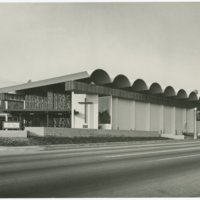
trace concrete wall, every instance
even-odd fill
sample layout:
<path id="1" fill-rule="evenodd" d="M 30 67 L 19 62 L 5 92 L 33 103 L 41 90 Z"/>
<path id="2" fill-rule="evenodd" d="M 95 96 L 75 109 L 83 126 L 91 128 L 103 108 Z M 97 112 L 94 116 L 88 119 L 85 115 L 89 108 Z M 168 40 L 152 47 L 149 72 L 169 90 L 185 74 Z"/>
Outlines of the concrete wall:
<path id="1" fill-rule="evenodd" d="M 71 127 L 74 128 L 84 128 L 82 127 L 87 124 L 88 128 L 98 129 L 98 95 L 80 94 L 75 94 L 73 91 L 72 94 L 72 108 L 71 123 Z M 87 111 L 86 109 L 87 115 L 87 123 L 85 123 L 85 105 L 78 103 L 80 102 L 84 102 L 85 100 L 85 98 L 87 98 L 87 102 L 92 102 L 92 104 L 88 105 L 87 106 Z M 78 114 L 74 114 L 74 110 L 78 112 Z"/>
<path id="2" fill-rule="evenodd" d="M 186 132 L 186 109 L 178 108 L 176 108 L 176 122 L 175 120 L 176 128 L 176 134 L 179 134 L 177 135 L 184 133 L 182 132 Z"/>
<path id="3" fill-rule="evenodd" d="M 187 109 L 186 113 L 186 117 L 187 123 L 186 128 L 188 133 L 192 133 L 193 132 L 194 134 L 194 109 Z"/>
<path id="4" fill-rule="evenodd" d="M 175 121 L 175 116 L 174 107 L 164 106 L 164 125 L 163 129 L 165 134 L 175 134 L 175 127 L 174 129 Z"/>
<path id="5" fill-rule="evenodd" d="M 40 131 L 39 136 L 45 136 L 46 137 L 50 136 L 57 137 L 102 137 L 100 136 L 117 137 L 123 136 L 130 137 L 150 137 L 148 136 L 154 137 L 158 137 L 160 136 L 158 132 L 139 131 L 129 131 L 105 130 L 87 129 L 79 129 L 61 128 L 55 128 L 37 127 L 42 129 L 38 130 Z M 29 130 L 29 134 L 33 133 L 32 132 L 30 127 Z M 35 130 L 37 129 L 34 129 L 34 137 L 35 135 Z M 43 134 L 41 135 L 41 132 L 43 132 Z"/>
<path id="6" fill-rule="evenodd" d="M 197 133 L 200 137 L 200 121 L 197 121 L 196 125 L 197 127 Z"/>
<path id="7" fill-rule="evenodd" d="M 153 131 L 161 131 L 163 128 L 163 106 L 161 105 L 151 104 L 150 107 L 150 130 Z"/>
<path id="8" fill-rule="evenodd" d="M 25 130 L 26 131 L 28 136 L 44 136 L 44 127 L 26 127 Z"/>
<path id="9" fill-rule="evenodd" d="M 148 103 L 139 102 L 135 102 L 135 129 L 138 130 L 142 130 L 149 131 L 150 129 L 150 104 Z"/>
<path id="10" fill-rule="evenodd" d="M 119 99 L 118 102 L 118 114 L 119 112 L 118 119 L 118 124 L 119 130 L 130 130 L 131 128 L 130 124 L 131 124 L 130 114 L 131 110 L 130 106 L 130 102 L 129 100 Z"/>
<path id="11" fill-rule="evenodd" d="M 26 131 L 14 130 L 9 130 L 5 131 L 7 130 L 3 131 L 5 130 L 0 130 L 0 137 L 4 137 L 15 138 L 19 137 L 22 138 L 26 138 L 27 136 L 27 132 Z"/>
<path id="12" fill-rule="evenodd" d="M 88 106 L 88 127 L 92 129 L 98 129 L 98 95 L 90 95 L 88 94 L 86 95 L 87 101 L 92 102 L 92 104 Z"/>
<path id="13" fill-rule="evenodd" d="M 126 100 L 117 98 L 113 98 L 113 102 L 112 105 L 113 109 L 112 114 L 112 121 L 113 129 L 116 130 L 128 130 L 149 131 L 157 131 L 161 132 L 162 129 L 163 131 L 163 106 L 154 104 L 140 102 L 136 102 L 131 100 Z"/>
<path id="14" fill-rule="evenodd" d="M 125 100 L 126 99 L 113 98 L 112 103 L 112 128 L 115 130 L 135 130 L 135 101 Z"/>
<path id="15" fill-rule="evenodd" d="M 112 128 L 115 130 L 126 130 L 149 131 L 158 131 L 161 133 L 167 134 L 180 135 L 184 132 L 194 132 L 194 113 L 193 109 L 185 110 L 187 109 L 154 104 L 139 102 L 134 101 L 130 100 L 126 100 L 117 98 L 113 98 L 112 105 L 113 110 L 112 111 Z"/>
<path id="16" fill-rule="evenodd" d="M 113 130 L 117 130 L 118 128 L 118 118 L 119 114 L 118 109 L 118 98 L 114 98 L 113 96 L 112 101 L 112 128 Z"/>

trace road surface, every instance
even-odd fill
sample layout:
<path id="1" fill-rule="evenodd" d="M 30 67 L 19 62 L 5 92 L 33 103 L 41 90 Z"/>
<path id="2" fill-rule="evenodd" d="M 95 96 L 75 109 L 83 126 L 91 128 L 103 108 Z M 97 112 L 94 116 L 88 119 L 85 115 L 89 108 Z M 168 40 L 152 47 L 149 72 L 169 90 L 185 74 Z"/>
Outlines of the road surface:
<path id="1" fill-rule="evenodd" d="M 147 197 L 200 197 L 200 141 L 177 141 L 179 142 L 165 143 L 142 144 L 128 143 L 122 143 L 95 145 L 56 145 L 32 147 L 0 147 L 0 198 L 11 197 L 27 198 L 44 197 L 48 198 L 53 197 Z"/>

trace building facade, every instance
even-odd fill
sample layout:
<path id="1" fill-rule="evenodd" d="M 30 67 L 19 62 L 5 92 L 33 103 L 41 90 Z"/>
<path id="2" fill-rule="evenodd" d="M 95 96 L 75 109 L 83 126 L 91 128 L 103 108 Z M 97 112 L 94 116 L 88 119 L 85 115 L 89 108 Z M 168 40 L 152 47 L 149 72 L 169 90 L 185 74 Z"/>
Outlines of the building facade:
<path id="1" fill-rule="evenodd" d="M 195 108 L 199 108 L 200 103 L 196 93 L 192 92 L 188 95 L 183 88 L 176 92 L 172 86 L 167 86 L 166 88 L 162 88 L 159 83 L 155 82 L 148 86 L 144 80 L 138 79 L 131 82 L 125 75 L 121 74 L 113 78 L 105 71 L 101 69 L 97 69 L 91 73 L 87 72 L 82 72 L 54 78 L 41 81 L 31 82 L 24 84 L 8 87 L 0 88 L 0 128 L 3 129 L 3 121 L 14 122 L 20 122 L 22 128 L 27 126 L 36 127 L 57 127 L 99 129 L 127 130 L 146 131 L 156 131 L 163 134 L 173 134 L 194 133 L 196 116 Z"/>

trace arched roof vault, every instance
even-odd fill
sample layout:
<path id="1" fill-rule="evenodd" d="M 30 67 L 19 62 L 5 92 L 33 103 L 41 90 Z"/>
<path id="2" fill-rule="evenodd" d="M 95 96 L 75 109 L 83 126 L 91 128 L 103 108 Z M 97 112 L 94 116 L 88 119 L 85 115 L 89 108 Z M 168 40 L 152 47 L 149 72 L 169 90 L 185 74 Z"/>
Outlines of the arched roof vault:
<path id="1" fill-rule="evenodd" d="M 101 69 L 96 69 L 98 70 L 93 71 L 91 75 L 90 74 L 90 78 L 91 82 L 93 82 L 98 85 L 103 85 L 111 83 L 111 79 L 108 73 L 105 71 Z"/>
<path id="2" fill-rule="evenodd" d="M 113 87 L 118 88 L 126 88 L 131 87 L 131 84 L 129 80 L 125 75 L 121 74 L 120 74 L 116 76 L 113 81 Z"/>
<path id="3" fill-rule="evenodd" d="M 171 86 L 167 86 L 164 91 L 164 96 L 169 97 L 175 97 L 176 95 L 176 93 L 173 87 Z"/>
<path id="4" fill-rule="evenodd" d="M 148 91 L 148 88 L 146 82 L 142 79 L 139 79 L 135 80 L 132 86 L 132 90 L 137 92 L 141 92 Z"/>
<path id="5" fill-rule="evenodd" d="M 177 94 L 177 98 L 180 99 L 187 99 L 187 94 L 185 90 L 184 89 L 180 89 Z"/>
<path id="6" fill-rule="evenodd" d="M 198 99 L 197 94 L 195 92 L 191 92 L 189 96 L 189 100 L 192 101 L 197 101 Z"/>
<path id="7" fill-rule="evenodd" d="M 157 83 L 157 82 L 153 82 L 155 83 L 152 83 L 149 89 L 149 92 L 152 94 L 162 94 L 163 92 L 162 88 L 161 88 L 160 84 Z"/>

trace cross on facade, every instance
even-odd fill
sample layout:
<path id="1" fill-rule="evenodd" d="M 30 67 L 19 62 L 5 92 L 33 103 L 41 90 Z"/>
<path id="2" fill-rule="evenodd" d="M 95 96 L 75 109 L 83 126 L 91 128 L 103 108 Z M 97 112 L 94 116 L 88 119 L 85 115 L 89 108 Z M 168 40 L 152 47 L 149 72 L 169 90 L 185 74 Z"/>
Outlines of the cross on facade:
<path id="1" fill-rule="evenodd" d="M 87 123 L 87 106 L 88 104 L 92 104 L 94 102 L 87 102 L 87 101 L 86 97 L 84 102 L 79 102 L 79 104 L 83 104 L 84 105 L 85 119 L 85 123 Z"/>

